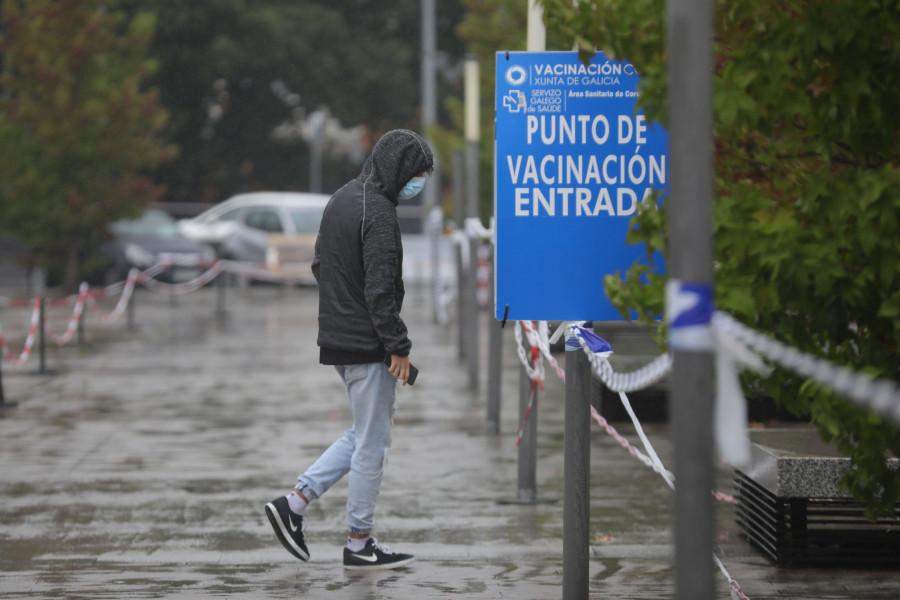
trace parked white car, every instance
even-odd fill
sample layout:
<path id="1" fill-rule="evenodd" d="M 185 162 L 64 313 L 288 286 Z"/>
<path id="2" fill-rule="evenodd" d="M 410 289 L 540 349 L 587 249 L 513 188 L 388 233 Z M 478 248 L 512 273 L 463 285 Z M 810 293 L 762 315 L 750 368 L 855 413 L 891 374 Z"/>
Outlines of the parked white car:
<path id="1" fill-rule="evenodd" d="M 192 218 L 178 221 L 178 228 L 185 237 L 213 244 L 228 244 L 228 248 L 239 253 L 233 257 L 239 260 L 262 260 L 265 256 L 265 243 L 255 245 L 244 238 L 262 238 L 257 232 L 282 234 L 317 233 L 323 210 L 330 196 L 326 194 L 314 194 L 299 192 L 252 192 L 233 196 Z M 242 244 L 248 244 L 260 251 L 255 258 L 243 256 L 243 252 L 238 251 Z M 240 234 L 241 242 L 228 242 L 235 232 Z M 255 230 L 249 233 L 246 229 Z"/>
<path id="2" fill-rule="evenodd" d="M 266 253 L 272 235 L 290 237 L 295 244 L 309 243 L 313 245 L 324 208 L 330 196 L 326 194 L 319 194 L 292 192 L 257 192 L 237 195 L 207 210 L 196 217 L 178 221 L 179 230 L 188 238 L 219 245 L 221 255 L 230 259 L 255 263 L 266 263 Z"/>
<path id="3" fill-rule="evenodd" d="M 188 238 L 218 245 L 220 257 L 255 265 L 256 270 L 247 269 L 246 275 L 252 279 L 272 280 L 284 277 L 292 280 L 313 281 L 309 269 L 314 253 L 315 242 L 324 208 L 330 198 L 328 194 L 319 194 L 292 192 L 257 192 L 237 195 L 214 206 L 196 217 L 178 221 L 179 230 Z M 439 277 L 443 286 L 449 289 L 454 285 L 456 270 L 451 240 L 445 236 L 439 236 L 437 247 L 427 234 L 403 234 L 404 260 L 403 271 L 406 284 L 421 284 L 433 281 L 434 260 L 432 252 L 438 250 Z"/>

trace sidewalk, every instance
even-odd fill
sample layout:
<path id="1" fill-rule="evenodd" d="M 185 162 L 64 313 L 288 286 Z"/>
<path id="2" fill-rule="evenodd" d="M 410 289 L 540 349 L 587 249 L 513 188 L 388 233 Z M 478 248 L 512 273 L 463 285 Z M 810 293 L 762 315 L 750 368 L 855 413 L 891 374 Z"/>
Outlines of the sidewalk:
<path id="1" fill-rule="evenodd" d="M 540 599 L 562 597 L 563 383 L 550 378 L 539 404 L 538 502 L 529 506 L 503 502 L 517 496 L 518 366 L 511 330 L 505 333 L 501 435 L 486 435 L 484 392 L 468 391 L 465 366 L 457 361 L 456 327 L 433 324 L 428 289 L 410 288 L 404 313 L 414 342 L 412 358 L 421 371 L 416 387 L 399 389 L 394 439 L 378 505 L 376 534 L 385 543 L 418 557 L 409 568 L 372 574 L 346 574 L 340 561 L 345 535 L 346 478 L 308 510 L 310 563 L 295 561 L 274 538 L 262 505 L 291 488 L 297 475 L 349 425 L 343 387 L 332 369 L 317 364 L 315 289 L 261 286 L 227 292 L 228 320 L 218 322 L 214 288 L 180 297 L 174 307 L 166 297 L 138 291 L 135 331 L 127 331 L 124 320 L 106 327 L 87 317 L 87 350 L 72 345 L 50 351 L 47 366 L 57 374 L 39 377 L 34 355 L 23 372 L 2 371 L 7 402 L 19 403 L 0 417 L 0 598 L 183 598 Z M 591 598 L 659 599 L 673 596 L 670 492 L 661 480 L 595 426 L 592 431 Z M 900 572 L 778 569 L 746 544 L 735 525 L 730 505 L 721 504 L 717 514 L 720 557 L 750 599 L 900 598 Z M 647 425 L 647 433 L 667 465 L 671 450 L 665 425 Z M 727 581 L 717 573 L 717 598 L 729 598 Z M 718 476 L 721 491 L 731 492 L 730 472 Z M 637 445 L 632 427 L 616 426 Z"/>

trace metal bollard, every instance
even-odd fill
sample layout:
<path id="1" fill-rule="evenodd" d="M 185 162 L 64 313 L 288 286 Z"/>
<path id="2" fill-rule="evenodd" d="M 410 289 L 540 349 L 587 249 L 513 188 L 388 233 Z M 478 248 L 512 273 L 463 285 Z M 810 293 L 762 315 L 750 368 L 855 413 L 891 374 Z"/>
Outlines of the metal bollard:
<path id="1" fill-rule="evenodd" d="M 467 305 L 466 316 L 468 320 L 468 328 L 466 336 L 469 388 L 477 391 L 479 383 L 479 362 L 480 357 L 479 344 L 480 311 L 477 298 L 477 274 L 478 262 L 477 257 L 480 240 L 476 237 L 471 237 L 469 241 L 469 260 L 467 278 L 466 301 Z"/>
<path id="2" fill-rule="evenodd" d="M 467 217 L 471 219 L 479 219 L 480 182 L 478 100 L 479 79 L 478 72 L 478 58 L 469 54 L 466 58 L 464 77 L 465 99 L 465 133 L 466 143 L 465 150 Z M 476 235 L 469 238 L 469 286 L 468 293 L 469 311 L 468 316 L 470 320 L 467 336 L 467 350 L 469 365 L 469 388 L 474 390 L 478 389 L 478 379 L 479 351 L 478 332 L 480 323 L 477 299 L 477 272 L 479 240 Z"/>
<path id="3" fill-rule="evenodd" d="M 137 329 L 135 319 L 135 315 L 136 293 L 133 292 L 126 308 L 127 318 L 127 327 L 128 331 L 136 331 Z"/>
<path id="4" fill-rule="evenodd" d="M 225 271 L 220 271 L 216 280 L 216 310 L 215 314 L 218 321 L 223 321 L 227 318 L 226 303 L 226 294 L 229 274 Z"/>
<path id="5" fill-rule="evenodd" d="M 457 271 L 457 322 L 458 344 L 458 359 L 462 360 L 465 356 L 466 343 L 465 339 L 466 331 L 465 323 L 463 318 L 465 313 L 465 296 L 464 292 L 466 288 L 465 279 L 466 275 L 462 259 L 463 254 L 462 241 L 458 239 L 455 245 L 455 252 Z M 463 154 L 461 149 L 456 149 L 453 153 L 452 161 L 453 167 L 453 191 L 454 215 L 456 226 L 457 233 L 464 232 L 465 208 L 465 200 L 463 170 Z"/>
<path id="6" fill-rule="evenodd" d="M 462 244 L 468 241 L 459 241 L 456 245 L 457 283 L 457 319 L 458 341 L 458 359 L 463 360 L 466 354 L 467 342 L 466 338 L 467 332 L 467 328 L 465 320 L 467 301 L 466 303 L 468 285 L 466 281 L 467 277 L 467 272 L 463 263 L 463 255 Z"/>
<path id="7" fill-rule="evenodd" d="M 3 389 L 2 374 L 2 366 L 0 366 L 0 416 L 2 416 L 5 409 L 14 408 L 18 406 L 18 402 L 6 402 L 5 394 Z M 2 356 L 0 356 L 0 361 L 4 360 Z"/>
<path id="8" fill-rule="evenodd" d="M 501 323 L 489 317 L 489 343 L 487 417 L 486 428 L 487 432 L 493 434 L 499 433 L 500 427 L 501 392 L 502 366 L 502 328 Z M 495 302 L 494 291 L 494 272 L 492 268 L 489 292 L 490 296 L 488 306 L 493 307 Z"/>
<path id="9" fill-rule="evenodd" d="M 518 475 L 517 498 L 520 503 L 531 503 L 536 501 L 537 429 L 539 390 L 529 377 L 524 365 L 520 365 L 520 383 L 519 390 L 520 422 L 524 422 L 524 429 L 518 449 Z M 528 408 L 531 402 L 530 415 Z M 527 421 L 524 419 L 528 413 Z"/>
<path id="10" fill-rule="evenodd" d="M 7 406 L 5 402 L 5 397 L 3 389 L 2 372 L 2 366 L 0 366 L 0 408 Z M 4 360 L 1 356 L 0 360 Z"/>
<path id="11" fill-rule="evenodd" d="M 38 374 L 43 375 L 47 373 L 46 366 L 46 345 L 45 322 L 45 308 L 46 300 L 42 295 L 39 300 L 39 341 L 40 345 L 39 362 L 39 370 Z"/>
<path id="12" fill-rule="evenodd" d="M 79 347 L 83 348 L 86 346 L 85 329 L 85 325 L 84 325 L 86 314 L 85 308 L 87 304 L 87 299 L 86 297 L 84 303 L 82 306 L 82 310 L 78 317 L 77 326 L 77 338 Z"/>
<path id="13" fill-rule="evenodd" d="M 442 229 L 440 209 L 433 209 L 429 208 L 426 226 L 429 244 L 432 303 L 432 313 L 433 323 L 439 325 L 443 324 L 440 306 L 441 287 L 440 266 L 440 242 Z"/>
<path id="14" fill-rule="evenodd" d="M 566 343 L 565 366 L 564 464 L 563 555 L 563 600 L 584 600 L 588 599 L 589 583 L 590 481 L 590 402 L 591 368 L 589 360 L 577 341 L 571 346 Z"/>

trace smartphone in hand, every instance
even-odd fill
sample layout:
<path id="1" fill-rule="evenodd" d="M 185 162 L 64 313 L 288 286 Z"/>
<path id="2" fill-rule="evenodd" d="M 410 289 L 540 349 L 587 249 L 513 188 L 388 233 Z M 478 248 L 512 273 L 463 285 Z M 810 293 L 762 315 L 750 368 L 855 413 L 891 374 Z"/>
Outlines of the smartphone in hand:
<path id="1" fill-rule="evenodd" d="M 415 383 L 418 373 L 418 369 L 411 363 L 409 364 L 410 370 L 409 376 L 407 382 L 408 385 L 412 385 Z M 391 366 L 392 359 L 392 355 L 389 353 L 387 353 L 384 360 L 385 365 L 389 367 Z"/>

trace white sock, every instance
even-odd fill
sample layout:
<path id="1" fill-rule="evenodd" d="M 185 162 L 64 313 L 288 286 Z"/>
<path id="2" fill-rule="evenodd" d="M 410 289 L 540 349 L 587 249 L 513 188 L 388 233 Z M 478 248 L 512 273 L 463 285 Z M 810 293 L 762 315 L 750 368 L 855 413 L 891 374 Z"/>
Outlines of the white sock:
<path id="1" fill-rule="evenodd" d="M 286 496 L 289 506 L 290 510 L 296 514 L 301 515 L 303 514 L 308 504 L 301 496 L 294 491 L 293 491 L 288 495 Z"/>
<path id="2" fill-rule="evenodd" d="M 347 547 L 351 552 L 359 552 L 363 550 L 369 538 L 369 535 L 365 538 L 359 539 L 348 536 L 348 540 Z"/>

